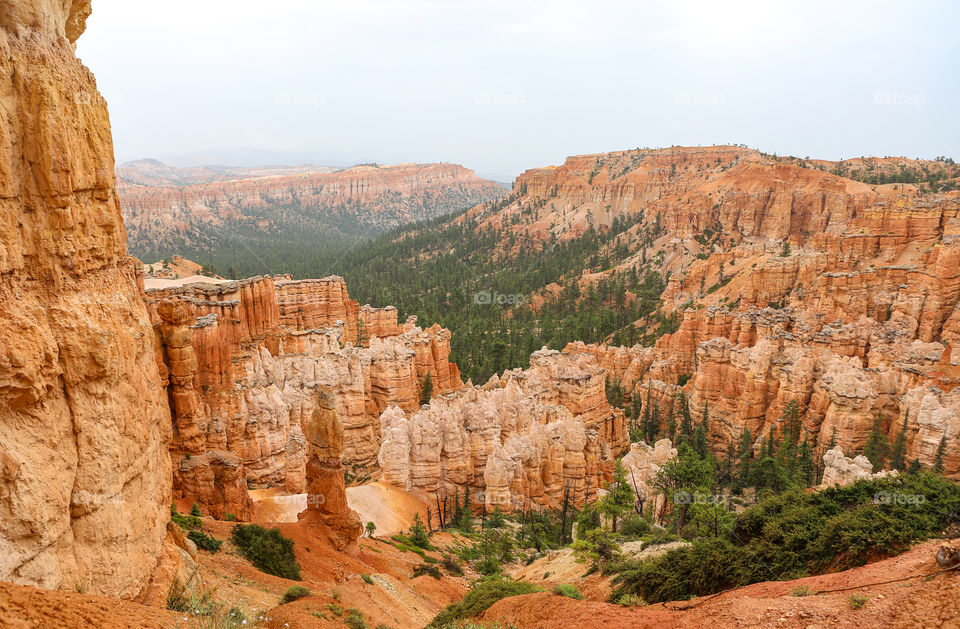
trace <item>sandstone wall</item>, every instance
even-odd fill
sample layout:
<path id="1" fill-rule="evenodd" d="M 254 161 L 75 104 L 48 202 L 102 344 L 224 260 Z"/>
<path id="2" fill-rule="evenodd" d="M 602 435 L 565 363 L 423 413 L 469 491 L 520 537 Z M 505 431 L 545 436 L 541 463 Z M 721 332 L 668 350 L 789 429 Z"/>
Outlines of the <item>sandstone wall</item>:
<path id="1" fill-rule="evenodd" d="M 384 480 L 408 489 L 419 489 L 441 496 L 463 495 L 469 485 L 475 508 L 514 510 L 533 506 L 558 507 L 569 488 L 578 507 L 596 496 L 596 491 L 611 474 L 613 462 L 626 448 L 628 439 L 623 413 L 608 406 L 604 390 L 605 374 L 591 355 L 542 350 L 532 354 L 530 369 L 506 371 L 501 377 L 495 376 L 485 385 L 435 397 L 428 406 L 411 413 L 397 406 L 387 409 L 380 417 L 382 432 L 379 460 Z"/>
<path id="2" fill-rule="evenodd" d="M 146 309 L 140 298 L 133 261 L 127 256 L 126 237 L 115 190 L 112 142 L 106 104 L 97 90 L 93 75 L 75 58 L 74 45 L 90 12 L 90 2 L 12 0 L 0 12 L 0 274 L 0 580 L 123 597 L 136 596 L 146 584 L 157 563 L 169 518 L 170 490 L 170 416 L 155 361 L 155 338 Z"/>
<path id="3" fill-rule="evenodd" d="M 318 391 L 332 390 L 337 419 L 343 433 L 342 460 L 353 469 L 376 465 L 380 434 L 379 414 L 392 404 L 411 412 L 418 408 L 423 381 L 430 372 L 435 395 L 462 387 L 457 367 L 449 363 L 449 332 L 436 326 L 424 331 L 412 319 L 400 327 L 395 308 L 361 307 L 349 297 L 342 277 L 297 281 L 284 277 L 260 277 L 236 282 L 204 283 L 146 291 L 147 299 L 161 338 L 160 367 L 168 376 L 175 428 L 172 450 L 175 462 L 175 489 L 182 498 L 192 497 L 215 512 L 245 513 L 250 510 L 245 489 L 247 481 L 254 487 L 279 486 L 292 493 L 303 493 L 308 485 L 309 443 L 304 433 L 305 422 L 317 412 Z M 226 453 L 237 457 L 240 467 L 221 465 Z M 212 469 L 203 456 L 220 462 Z M 222 482 L 230 483 L 230 491 L 222 490 Z M 218 486 L 206 482 L 216 477 Z"/>

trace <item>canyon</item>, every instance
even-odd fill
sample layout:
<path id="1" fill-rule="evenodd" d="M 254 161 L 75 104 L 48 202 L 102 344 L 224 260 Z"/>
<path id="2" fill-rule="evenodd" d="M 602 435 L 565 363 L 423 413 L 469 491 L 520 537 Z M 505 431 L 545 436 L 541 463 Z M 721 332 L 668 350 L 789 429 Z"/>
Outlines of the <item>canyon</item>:
<path id="1" fill-rule="evenodd" d="M 176 169 L 147 159 L 119 170 L 118 189 L 131 253 L 143 259 L 155 260 L 181 254 L 206 264 L 213 255 L 224 269 L 238 263 L 227 255 L 242 242 L 265 260 L 273 242 L 288 244 L 294 241 L 335 247 L 377 234 L 406 223 L 427 219 L 501 196 L 505 192 L 499 184 L 478 177 L 474 172 L 456 164 L 360 165 L 336 171 L 322 167 L 265 167 L 258 169 Z M 269 265 L 280 264 L 268 258 Z"/>
<path id="2" fill-rule="evenodd" d="M 955 181 L 960 172 L 952 162 L 866 159 L 837 163 L 780 158 L 739 146 L 628 151 L 568 158 L 562 166 L 534 169 L 519 176 L 508 204 L 478 206 L 458 219 L 476 221 L 478 231 L 497 226 L 512 235 L 498 250 L 506 265 L 516 250 L 579 237 L 589 230 L 609 230 L 618 222 L 627 228 L 599 252 L 610 261 L 606 270 L 561 279 L 561 284 L 577 283 L 583 293 L 599 282 L 657 269 L 668 277 L 656 314 L 627 326 L 647 335 L 672 315 L 678 323 L 648 346 L 571 342 L 565 351 L 593 354 L 630 401 L 658 405 L 664 427 L 681 394 L 695 412 L 709 408 L 711 445 L 719 455 L 747 429 L 759 445 L 766 434 L 781 432 L 780 414 L 791 399 L 800 404 L 805 432 L 814 440 L 819 458 L 832 441 L 850 455 L 861 452 L 876 420 L 891 443 L 904 431 L 908 458 L 930 467 L 941 450 L 947 475 L 960 478 L 960 351 L 957 347 L 960 319 L 960 192 L 928 190 L 925 184 L 870 184 L 843 177 L 835 172 L 933 172 Z M 530 300 L 535 308 L 558 289 L 546 287 Z"/>

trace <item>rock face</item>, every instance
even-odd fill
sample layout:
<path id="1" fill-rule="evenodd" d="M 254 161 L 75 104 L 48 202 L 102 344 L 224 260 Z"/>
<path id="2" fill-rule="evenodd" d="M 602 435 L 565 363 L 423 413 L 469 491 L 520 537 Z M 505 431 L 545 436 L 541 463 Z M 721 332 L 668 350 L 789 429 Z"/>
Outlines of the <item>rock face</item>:
<path id="1" fill-rule="evenodd" d="M 890 474 L 887 470 L 882 470 L 874 474 L 872 464 L 866 456 L 859 455 L 852 459 L 844 455 L 841 447 L 837 446 L 824 453 L 823 458 L 824 469 L 821 487 L 840 486 L 850 485 L 859 480 L 886 476 Z M 893 471 L 894 476 L 897 471 Z"/>
<path id="2" fill-rule="evenodd" d="M 320 240 L 332 236 L 369 236 L 409 222 L 433 217 L 500 196 L 506 192 L 500 185 L 477 176 L 474 172 L 459 165 L 441 164 L 406 164 L 391 166 L 364 165 L 334 172 L 320 168 L 286 174 L 281 170 L 248 173 L 240 170 L 228 180 L 176 186 L 205 176 L 217 178 L 217 173 L 174 173 L 168 186 L 139 185 L 132 181 L 161 181 L 172 176 L 167 168 L 145 178 L 127 170 L 121 171 L 133 180 L 120 187 L 120 196 L 132 253 L 144 259 L 157 259 L 177 252 L 185 254 L 230 246 L 239 233 L 252 231 L 264 237 L 287 236 L 288 241 L 309 234 Z"/>
<path id="3" fill-rule="evenodd" d="M 662 512 L 664 506 L 665 496 L 656 492 L 650 485 L 662 465 L 671 459 L 677 456 L 678 452 L 669 439 L 660 439 L 652 447 L 642 441 L 631 444 L 629 452 L 622 458 L 622 462 L 628 473 L 627 479 L 634 491 L 637 504 L 642 512 L 646 508 L 646 504 L 649 499 L 654 499 L 652 513 L 658 514 Z"/>
<path id="4" fill-rule="evenodd" d="M 408 489 L 421 489 L 441 497 L 463 495 L 469 486 L 474 507 L 489 510 L 499 507 L 506 511 L 534 506 L 559 507 L 568 491 L 578 507 L 594 497 L 603 480 L 611 477 L 613 462 L 628 445 L 623 413 L 608 406 L 604 390 L 604 372 L 590 355 L 542 350 L 532 354 L 530 369 L 508 371 L 485 384 L 434 398 L 429 405 L 412 413 L 394 405 L 380 416 L 382 437 L 379 458 L 384 480 Z"/>
<path id="5" fill-rule="evenodd" d="M 0 580 L 49 588 L 85 588 L 87 592 L 122 597 L 136 596 L 150 579 L 167 533 L 170 497 L 170 416 L 154 358 L 154 333 L 139 293 L 114 186 L 112 141 L 106 105 L 90 72 L 75 58 L 74 43 L 83 31 L 90 2 L 5 1 L 0 19 L 0 270 Z"/>
<path id="6" fill-rule="evenodd" d="M 420 392 L 427 374 L 431 374 L 436 395 L 463 387 L 456 366 L 448 362 L 450 333 L 438 327 L 422 330 L 413 319 L 399 326 L 396 308 L 361 307 L 349 297 L 342 277 L 297 281 L 282 276 L 252 278 L 238 282 L 199 283 L 146 290 L 146 296 L 161 342 L 157 355 L 161 371 L 166 377 L 175 430 L 171 450 L 176 465 L 174 470 L 175 490 L 181 498 L 193 498 L 213 512 L 240 515 L 250 511 L 247 483 L 254 487 L 279 486 L 292 493 L 304 493 L 310 481 L 311 449 L 305 425 L 318 412 L 327 417 L 317 400 L 327 400 L 325 391 L 332 391 L 338 425 L 344 436 L 337 441 L 337 453 L 353 471 L 375 464 L 379 448 L 381 412 L 392 405 L 411 412 L 419 407 Z"/>

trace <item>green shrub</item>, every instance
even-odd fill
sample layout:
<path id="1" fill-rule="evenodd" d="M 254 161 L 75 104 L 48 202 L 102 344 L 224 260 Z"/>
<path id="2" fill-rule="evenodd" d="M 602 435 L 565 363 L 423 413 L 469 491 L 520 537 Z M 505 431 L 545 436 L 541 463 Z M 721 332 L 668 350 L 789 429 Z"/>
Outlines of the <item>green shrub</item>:
<path id="1" fill-rule="evenodd" d="M 223 519 L 226 521 L 236 521 L 237 519 L 235 514 L 229 512 L 224 514 Z"/>
<path id="2" fill-rule="evenodd" d="M 462 567 L 458 560 L 452 555 L 444 555 L 442 561 L 443 567 L 451 574 L 457 576 L 462 576 L 464 572 Z"/>
<path id="3" fill-rule="evenodd" d="M 198 548 L 214 553 L 218 551 L 223 543 L 223 541 L 217 539 L 198 530 L 190 530 L 188 534 L 188 538 L 195 543 Z"/>
<path id="4" fill-rule="evenodd" d="M 799 586 L 791 589 L 791 595 L 795 597 L 804 597 L 813 594 L 813 591 L 807 586 Z"/>
<path id="5" fill-rule="evenodd" d="M 498 601 L 504 598 L 541 591 L 537 586 L 523 582 L 517 582 L 505 577 L 486 578 L 475 585 L 460 602 L 451 604 L 437 615 L 427 627 L 438 629 L 461 619 L 476 617 Z"/>
<path id="6" fill-rule="evenodd" d="M 868 602 L 869 598 L 862 594 L 855 594 L 848 597 L 848 602 L 852 609 L 856 610 L 861 608 Z"/>
<path id="7" fill-rule="evenodd" d="M 246 558 L 256 567 L 266 573 L 294 580 L 300 580 L 300 568 L 295 558 L 293 548 L 294 544 L 292 540 L 283 536 L 278 529 L 267 529 L 255 524 L 234 526 L 232 530 L 232 540 Z"/>
<path id="8" fill-rule="evenodd" d="M 287 589 L 282 596 L 280 600 L 280 605 L 302 598 L 313 595 L 310 589 L 304 586 L 296 585 Z"/>
<path id="9" fill-rule="evenodd" d="M 575 586 L 568 584 L 559 584 L 554 589 L 554 593 L 563 596 L 579 600 L 583 600 L 585 597 Z"/>
<path id="10" fill-rule="evenodd" d="M 440 569 L 435 565 L 424 563 L 414 566 L 412 576 L 415 578 L 427 574 L 436 579 L 441 579 L 442 575 Z"/>
<path id="11" fill-rule="evenodd" d="M 361 611 L 355 608 L 352 608 L 348 610 L 346 618 L 344 619 L 344 623 L 351 629 L 368 629 L 368 626 L 365 621 L 364 616 Z"/>
<path id="12" fill-rule="evenodd" d="M 182 529 L 187 531 L 201 528 L 202 524 L 202 521 L 200 517 L 188 515 L 183 515 L 178 513 L 174 504 L 170 506 L 171 520 Z"/>
<path id="13" fill-rule="evenodd" d="M 618 564 L 611 601 L 627 594 L 635 594 L 649 602 L 660 602 L 710 594 L 731 587 L 764 581 L 787 580 L 827 571 L 836 571 L 863 565 L 870 557 L 894 555 L 907 549 L 912 543 L 940 534 L 960 509 L 960 485 L 930 471 L 893 477 L 863 480 L 846 487 L 834 487 L 815 493 L 793 490 L 764 500 L 738 515 L 732 531 L 717 538 L 695 540 L 692 544 L 647 561 L 623 561 Z"/>
<path id="14" fill-rule="evenodd" d="M 643 601 L 635 594 L 626 594 L 616 599 L 615 603 L 622 606 L 631 607 L 639 606 L 643 605 Z"/>
<path id="15" fill-rule="evenodd" d="M 326 607 L 330 611 L 336 616 L 342 616 L 343 612 L 342 608 L 332 603 L 328 603 Z"/>
<path id="16" fill-rule="evenodd" d="M 369 574 L 360 574 L 361 578 L 365 583 L 370 584 L 374 584 L 374 580 L 372 578 Z"/>

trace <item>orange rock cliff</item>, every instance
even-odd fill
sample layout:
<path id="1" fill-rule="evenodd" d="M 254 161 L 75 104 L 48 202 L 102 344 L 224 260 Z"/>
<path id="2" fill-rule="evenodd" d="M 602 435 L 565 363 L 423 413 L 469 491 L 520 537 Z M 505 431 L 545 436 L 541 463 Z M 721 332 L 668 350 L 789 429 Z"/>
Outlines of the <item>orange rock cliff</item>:
<path id="1" fill-rule="evenodd" d="M 484 225 L 497 224 L 527 238 L 517 246 L 534 246 L 551 234 L 561 239 L 574 237 L 590 227 L 604 231 L 618 219 L 627 225 L 616 243 L 601 253 L 613 259 L 612 269 L 580 278 L 583 284 L 644 268 L 665 273 L 668 281 L 660 312 L 680 316 L 679 330 L 656 340 L 655 347 L 570 344 L 567 351 L 593 353 L 610 375 L 643 404 L 657 402 L 664 422 L 681 390 L 697 414 L 705 403 L 709 407 L 711 441 L 719 453 L 746 428 L 757 439 L 780 428 L 777 420 L 788 400 L 800 402 L 806 428 L 822 455 L 833 438 L 849 455 L 861 451 L 877 417 L 892 443 L 906 423 L 907 457 L 929 466 L 944 441 L 946 474 L 960 478 L 960 296 L 960 192 L 934 192 L 918 184 L 869 184 L 842 176 L 857 167 L 863 173 L 911 171 L 957 178 L 959 169 L 949 162 L 867 158 L 836 163 L 780 158 L 738 146 L 628 151 L 568 158 L 562 166 L 529 170 L 516 180 L 516 200 L 491 212 L 486 205 L 470 210 Z M 657 322 L 637 321 L 639 332 L 652 331 Z"/>
<path id="2" fill-rule="evenodd" d="M 0 100 L 0 308 L 0 580 L 124 597 L 137 596 L 154 569 L 168 528 L 170 496 L 170 415 L 154 357 L 154 338 L 147 310 L 139 294 L 114 184 L 112 142 L 106 104 L 97 90 L 93 75 L 75 58 L 74 43 L 84 30 L 91 3 L 78 0 L 6 1 L 0 15 Z"/>

